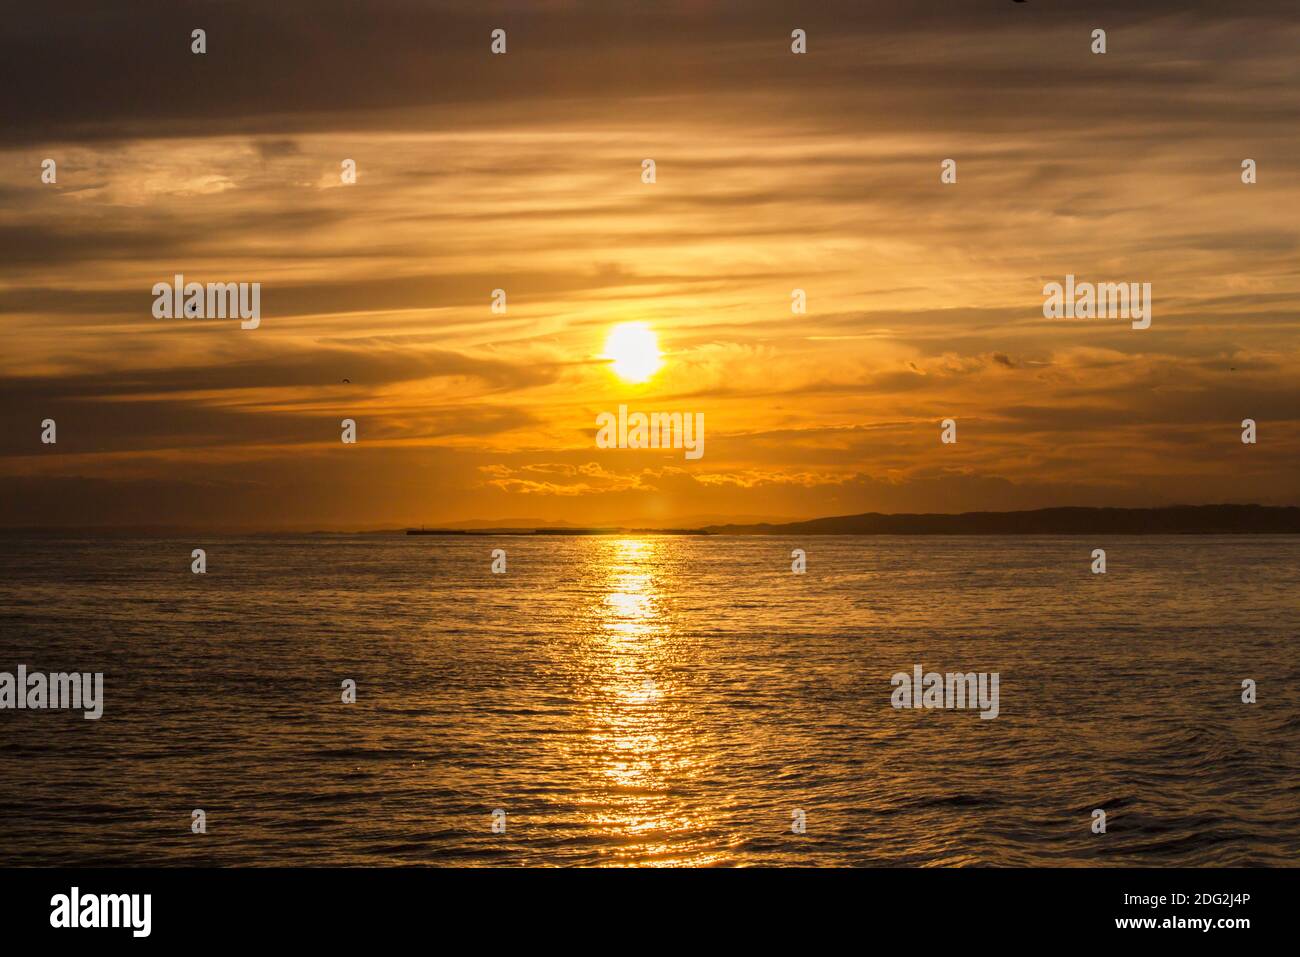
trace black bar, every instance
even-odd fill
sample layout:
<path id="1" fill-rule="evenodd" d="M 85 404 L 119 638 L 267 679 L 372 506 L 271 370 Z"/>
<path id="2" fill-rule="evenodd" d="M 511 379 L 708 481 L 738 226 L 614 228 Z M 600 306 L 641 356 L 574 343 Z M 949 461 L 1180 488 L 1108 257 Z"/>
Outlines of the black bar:
<path id="1" fill-rule="evenodd" d="M 805 948 L 819 941 L 940 951 L 1055 938 L 1060 942 L 1127 938 L 1141 946 L 1200 938 L 1231 948 L 1260 931 L 1276 937 L 1292 926 L 1297 871 L 1237 869 L 743 869 L 661 870 L 409 869 L 11 869 L 0 871 L 0 924 L 7 942 L 31 937 L 87 943 L 157 944 L 267 942 L 322 944 L 396 942 L 431 933 L 444 946 L 557 943 L 587 939 L 614 950 L 630 944 L 694 949 L 711 941 L 732 946 L 743 939 L 766 945 L 783 940 Z M 52 928 L 52 898 L 76 886 L 81 895 L 150 894 L 150 935 L 136 939 L 131 928 Z M 1215 922 L 1209 929 L 1163 924 L 1190 920 Z M 1154 920 L 1152 927 L 1118 926 L 1118 921 Z M 1249 926 L 1219 926 L 1218 921 L 1244 922 Z"/>

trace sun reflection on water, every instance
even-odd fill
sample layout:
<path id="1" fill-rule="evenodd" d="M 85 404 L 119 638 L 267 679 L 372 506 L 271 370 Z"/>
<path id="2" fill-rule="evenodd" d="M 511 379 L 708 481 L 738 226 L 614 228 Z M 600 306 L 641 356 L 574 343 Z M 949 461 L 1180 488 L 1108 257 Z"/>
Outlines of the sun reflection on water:
<path id="1" fill-rule="evenodd" d="M 652 569 L 655 556 L 653 542 L 634 540 L 620 540 L 614 543 L 614 550 L 610 557 L 604 601 L 605 611 L 602 622 L 607 635 L 622 639 L 662 637 L 662 626 L 658 616 L 659 595 L 656 590 Z"/>
<path id="2" fill-rule="evenodd" d="M 716 843 L 707 837 L 709 822 L 687 811 L 685 802 L 673 798 L 701 776 L 696 739 L 698 734 L 688 708 L 677 698 L 673 677 L 675 643 L 668 613 L 669 576 L 668 543 L 660 539 L 600 539 L 597 549 L 604 576 L 603 594 L 596 611 L 600 639 L 591 656 L 596 699 L 592 700 L 589 743 L 596 751 L 602 780 L 593 784 L 600 797 L 587 820 L 613 839 L 617 849 L 605 863 L 654 866 L 707 864 L 722 858 Z"/>

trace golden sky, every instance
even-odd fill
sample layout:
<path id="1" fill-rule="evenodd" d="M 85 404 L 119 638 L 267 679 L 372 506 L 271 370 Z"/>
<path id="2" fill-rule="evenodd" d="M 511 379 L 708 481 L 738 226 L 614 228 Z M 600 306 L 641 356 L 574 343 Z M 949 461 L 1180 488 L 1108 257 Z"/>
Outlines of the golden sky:
<path id="1" fill-rule="evenodd" d="M 20 12 L 0 45 L 6 135 L 0 153 L 0 311 L 0 523 L 360 528 L 481 520 L 664 525 L 857 513 L 1225 502 L 1300 504 L 1300 276 L 1297 253 L 1300 16 L 1292 4 L 970 3 L 723 3 L 377 3 L 71 5 L 61 18 Z M 705 456 L 596 448 L 595 417 L 618 407 L 705 414 Z M 1134 331 L 1125 320 L 1043 319 L 1043 286 L 1068 274 L 1095 282 L 1151 282 L 1152 328 Z M 192 282 L 261 282 L 261 327 L 243 331 L 236 320 L 155 320 L 151 287 L 179 272 Z M 620 380 L 602 353 L 611 327 L 643 322 L 657 334 L 664 365 L 643 385 Z M 942 418 L 958 420 L 957 445 L 939 443 Z M 191 28 L 206 28 L 208 53 L 190 54 Z M 1242 418 L 1258 421 L 1259 444 L 1240 443 Z M 507 29 L 508 54 L 491 55 L 489 33 Z M 42 419 L 57 420 L 58 445 L 40 444 Z M 341 444 L 339 421 L 356 419 L 358 444 Z M 794 27 L 808 31 L 808 54 L 789 52 Z M 1108 53 L 1090 53 L 1090 33 L 1106 28 Z M 1258 183 L 1241 183 L 1242 159 L 1258 162 Z M 791 313 L 792 289 L 807 291 L 807 314 Z M 44 158 L 57 160 L 57 184 L 40 182 Z M 339 182 L 343 159 L 356 160 L 356 185 Z M 957 183 L 939 182 L 945 158 L 957 160 Z M 656 160 L 656 183 L 641 182 L 644 158 Z M 505 315 L 490 310 L 495 288 L 507 293 Z"/>

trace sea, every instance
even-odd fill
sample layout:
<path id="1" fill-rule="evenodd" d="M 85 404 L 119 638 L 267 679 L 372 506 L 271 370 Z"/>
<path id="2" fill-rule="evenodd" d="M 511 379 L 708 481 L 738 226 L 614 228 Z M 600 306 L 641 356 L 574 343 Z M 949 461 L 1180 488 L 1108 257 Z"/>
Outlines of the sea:
<path id="1" fill-rule="evenodd" d="M 292 537 L 120 538 L 0 537 L 0 671 L 103 673 L 103 717 L 88 721 L 80 710 L 0 709 L 0 865 L 349 866 L 1294 866 L 1300 857 L 1300 536 L 1019 537 L 925 536 L 432 536 L 323 534 Z M 894 675 L 924 672 L 998 675 L 997 717 L 969 708 L 896 707 Z M 194 549 L 203 549 L 206 571 L 194 573 Z"/>

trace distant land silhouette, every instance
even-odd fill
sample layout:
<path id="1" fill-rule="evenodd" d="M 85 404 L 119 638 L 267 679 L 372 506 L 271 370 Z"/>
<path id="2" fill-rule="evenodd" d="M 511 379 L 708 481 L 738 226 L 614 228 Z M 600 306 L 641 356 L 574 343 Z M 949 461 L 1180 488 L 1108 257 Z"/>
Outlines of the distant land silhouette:
<path id="1" fill-rule="evenodd" d="M 0 527 L 0 537 L 162 538 L 206 534 L 260 537 L 398 534 L 436 536 L 514 535 L 541 536 L 654 535 L 1041 535 L 1268 534 L 1300 534 L 1300 506 L 1245 505 L 1164 506 L 1157 508 L 1065 507 L 1018 511 L 949 513 L 868 513 L 785 522 L 707 524 L 683 528 L 655 528 L 628 526 L 587 527 L 505 520 L 497 524 L 482 520 L 450 523 L 456 527 L 376 528 L 361 530 L 140 525 L 130 526 L 35 526 Z"/>
<path id="2" fill-rule="evenodd" d="M 780 524 L 717 525 L 705 529 L 714 534 L 741 535 L 1019 535 L 1048 534 L 1071 535 L 1095 534 L 1128 535 L 1177 534 L 1300 534 L 1300 506 L 1206 505 L 1151 508 L 1119 508 L 1063 507 L 1011 512 L 971 512 L 956 514 L 893 514 L 869 513 Z"/>
<path id="3" fill-rule="evenodd" d="M 676 534 L 681 535 L 1053 535 L 1256 534 L 1300 534 L 1300 506 L 1207 505 L 1146 508 L 1062 507 L 1023 511 L 901 514 L 869 513 L 782 523 L 726 524 L 685 529 L 557 526 L 531 529 L 516 527 L 462 529 L 434 528 L 407 529 L 407 535 L 522 535 L 559 536 Z"/>

